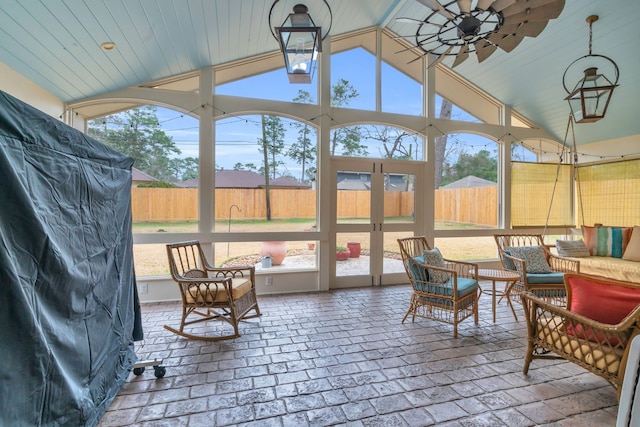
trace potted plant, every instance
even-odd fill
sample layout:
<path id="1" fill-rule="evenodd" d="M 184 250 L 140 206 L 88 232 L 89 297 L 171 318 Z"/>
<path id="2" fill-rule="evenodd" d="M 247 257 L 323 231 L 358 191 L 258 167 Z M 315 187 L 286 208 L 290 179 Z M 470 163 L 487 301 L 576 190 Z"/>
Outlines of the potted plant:
<path id="1" fill-rule="evenodd" d="M 342 261 L 347 260 L 350 256 L 350 250 L 346 247 L 340 246 L 336 246 L 336 260 L 338 261 Z"/>

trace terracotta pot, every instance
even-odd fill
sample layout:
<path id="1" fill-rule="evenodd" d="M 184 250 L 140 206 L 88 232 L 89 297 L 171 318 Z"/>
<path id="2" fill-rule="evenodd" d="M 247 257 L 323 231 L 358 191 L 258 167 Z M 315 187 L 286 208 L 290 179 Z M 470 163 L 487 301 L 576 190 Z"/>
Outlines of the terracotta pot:
<path id="1" fill-rule="evenodd" d="M 282 241 L 272 241 L 270 242 L 262 242 L 260 253 L 260 257 L 271 257 L 272 261 L 271 265 L 280 265 L 285 258 L 287 250 L 286 246 L 286 242 Z"/>
<path id="2" fill-rule="evenodd" d="M 357 258 L 360 256 L 361 250 L 361 246 L 359 242 L 350 242 L 346 244 L 348 245 L 347 246 L 350 251 L 350 257 L 353 258 Z"/>
<path id="3" fill-rule="evenodd" d="M 336 250 L 336 260 L 338 261 L 342 261 L 346 260 L 350 257 L 350 253 L 351 254 L 349 249 L 345 249 L 347 250 Z"/>

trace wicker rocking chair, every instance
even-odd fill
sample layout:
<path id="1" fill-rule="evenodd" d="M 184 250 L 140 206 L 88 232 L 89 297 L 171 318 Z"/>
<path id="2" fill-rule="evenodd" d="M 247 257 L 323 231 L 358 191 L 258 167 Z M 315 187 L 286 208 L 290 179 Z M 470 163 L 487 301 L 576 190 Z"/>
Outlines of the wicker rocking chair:
<path id="1" fill-rule="evenodd" d="M 457 338 L 458 330 L 458 324 L 468 317 L 474 316 L 474 322 L 478 325 L 478 307 L 479 289 L 477 275 L 477 264 L 443 259 L 445 266 L 436 266 L 425 261 L 424 252 L 431 250 L 425 237 L 411 237 L 398 239 L 404 266 L 413 290 L 409 307 L 402 321 L 403 323 L 411 313 L 413 323 L 416 317 L 422 317 L 446 323 L 453 324 L 453 336 Z"/>
<path id="2" fill-rule="evenodd" d="M 241 320 L 254 317 L 260 316 L 255 289 L 255 266 L 250 266 L 231 268 L 214 268 L 208 262 L 198 241 L 189 241 L 166 245 L 172 278 L 178 283 L 183 305 L 181 322 L 178 329 L 165 325 L 165 329 L 182 336 L 192 339 L 208 341 L 215 341 L 235 338 L 240 336 L 238 325 Z M 234 333 L 224 333 L 213 336 L 206 335 L 206 328 L 190 328 L 190 332 L 186 331 L 184 327 L 209 320 L 221 320 L 230 324 Z"/>

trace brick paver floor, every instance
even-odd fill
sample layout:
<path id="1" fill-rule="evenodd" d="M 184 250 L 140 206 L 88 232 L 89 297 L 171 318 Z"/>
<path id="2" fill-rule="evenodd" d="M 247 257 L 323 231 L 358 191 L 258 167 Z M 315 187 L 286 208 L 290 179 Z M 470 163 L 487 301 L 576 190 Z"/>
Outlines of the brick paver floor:
<path id="1" fill-rule="evenodd" d="M 409 285 L 338 290 L 318 293 L 258 296 L 262 317 L 242 322 L 240 338 L 214 343 L 190 340 L 175 335 L 164 329 L 163 324 L 179 325 L 180 303 L 146 304 L 142 306 L 146 340 L 135 347 L 140 359 L 162 358 L 167 375 L 156 380 L 150 367 L 140 376 L 131 375 L 100 422 L 99 426 L 327 426 L 338 425 L 361 426 L 590 426 L 599 427 L 616 425 L 617 403 L 614 389 L 602 379 L 570 363 L 562 361 L 533 361 L 528 377 L 522 374 L 526 332 L 521 305 L 516 305 L 520 321 L 516 322 L 504 301 L 498 305 L 498 320 L 493 324 L 490 295 L 480 297 L 480 322 L 477 326 L 468 318 L 459 327 L 459 338 L 453 339 L 451 325 L 421 319 L 401 324 L 411 293 Z M 204 327 L 216 328 L 220 321 Z"/>

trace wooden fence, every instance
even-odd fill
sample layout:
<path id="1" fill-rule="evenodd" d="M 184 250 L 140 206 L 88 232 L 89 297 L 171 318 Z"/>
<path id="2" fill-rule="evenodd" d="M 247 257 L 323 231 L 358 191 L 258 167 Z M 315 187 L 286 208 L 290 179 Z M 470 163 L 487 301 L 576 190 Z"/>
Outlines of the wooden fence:
<path id="1" fill-rule="evenodd" d="M 483 187 L 475 187 L 451 189 L 439 189 L 435 191 L 435 220 L 495 227 L 497 226 L 497 186 L 485 186 Z"/>
<path id="2" fill-rule="evenodd" d="M 134 222 L 163 222 L 194 221 L 198 220 L 198 188 L 132 188 L 132 213 Z M 497 215 L 497 187 L 477 187 L 471 188 L 444 190 L 436 190 L 435 216 L 437 221 L 447 221 L 480 225 L 495 226 Z M 235 219 L 266 219 L 265 189 L 215 189 L 215 220 L 227 220 L 234 204 L 241 210 L 234 209 L 231 216 Z M 272 218 L 316 218 L 316 190 L 271 189 L 271 208 Z M 338 190 L 337 199 L 339 218 L 368 218 L 370 214 L 370 191 Z M 411 216 L 414 211 L 414 192 L 394 192 L 385 192 L 384 217 L 396 217 Z"/>

